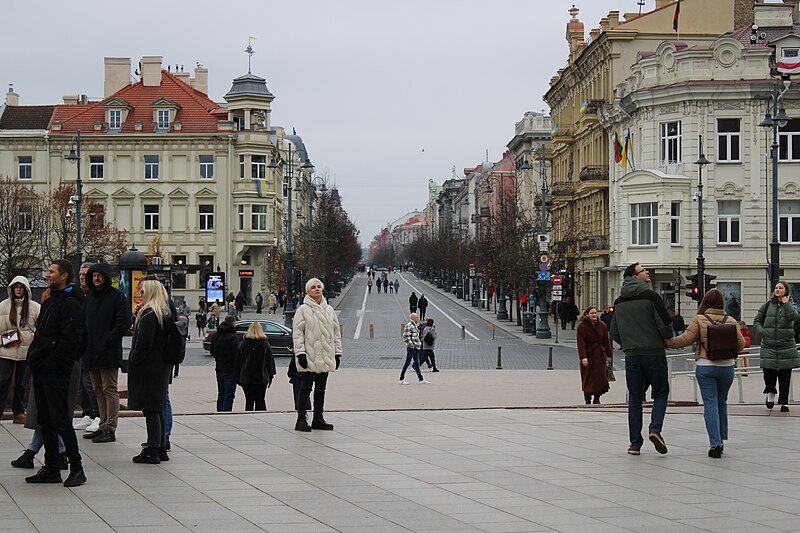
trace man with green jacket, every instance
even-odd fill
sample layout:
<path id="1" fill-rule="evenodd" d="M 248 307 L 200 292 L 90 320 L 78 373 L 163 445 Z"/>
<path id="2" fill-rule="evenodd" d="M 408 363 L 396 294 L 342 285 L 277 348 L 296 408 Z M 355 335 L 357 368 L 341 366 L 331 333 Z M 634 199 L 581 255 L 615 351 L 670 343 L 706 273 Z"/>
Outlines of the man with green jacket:
<path id="1" fill-rule="evenodd" d="M 650 387 L 653 403 L 649 428 L 649 439 L 660 454 L 667 454 L 667 447 L 661 433 L 666 410 L 669 391 L 668 373 L 664 340 L 672 337 L 672 321 L 659 295 L 650 288 L 650 277 L 648 271 L 637 262 L 626 268 L 620 295 L 614 303 L 615 310 L 610 327 L 611 338 L 622 346 L 625 356 L 626 381 L 628 390 L 628 419 L 630 438 L 629 455 L 639 455 L 643 443 L 642 430 L 642 407 L 648 386 Z"/>

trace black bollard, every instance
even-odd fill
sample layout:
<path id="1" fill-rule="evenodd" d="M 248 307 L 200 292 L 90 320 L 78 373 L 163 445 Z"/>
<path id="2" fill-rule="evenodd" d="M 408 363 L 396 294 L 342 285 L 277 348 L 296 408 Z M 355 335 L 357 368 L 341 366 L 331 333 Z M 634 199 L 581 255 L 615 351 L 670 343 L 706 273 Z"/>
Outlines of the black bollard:
<path id="1" fill-rule="evenodd" d="M 501 353 L 502 347 L 498 345 L 497 350 L 497 365 L 496 369 L 501 370 L 502 368 L 502 358 Z"/>
<path id="2" fill-rule="evenodd" d="M 461 338 L 464 339 L 465 339 L 465 325 L 462 325 L 461 328 Z"/>
<path id="3" fill-rule="evenodd" d="M 553 348 L 549 347 L 548 361 L 547 370 L 553 370 Z"/>

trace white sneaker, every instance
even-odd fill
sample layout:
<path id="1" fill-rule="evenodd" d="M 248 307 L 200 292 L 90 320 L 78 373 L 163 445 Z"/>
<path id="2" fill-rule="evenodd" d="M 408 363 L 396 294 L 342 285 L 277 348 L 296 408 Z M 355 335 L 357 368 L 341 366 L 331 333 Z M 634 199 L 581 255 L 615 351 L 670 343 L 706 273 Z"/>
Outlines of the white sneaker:
<path id="1" fill-rule="evenodd" d="M 73 422 L 73 429 L 80 430 L 85 429 L 90 426 L 93 420 L 90 416 L 87 415 L 78 420 Z"/>
<path id="2" fill-rule="evenodd" d="M 419 384 L 430 384 L 431 382 L 425 379 L 423 379 L 419 381 Z"/>
<path id="3" fill-rule="evenodd" d="M 91 423 L 88 427 L 87 426 L 85 431 L 89 433 L 98 431 L 100 428 L 100 417 L 95 417 L 97 418 L 92 419 Z"/>
<path id="4" fill-rule="evenodd" d="M 399 379 L 399 384 L 403 385 L 407 385 L 409 384 L 405 379 L 401 379 L 400 381 Z"/>

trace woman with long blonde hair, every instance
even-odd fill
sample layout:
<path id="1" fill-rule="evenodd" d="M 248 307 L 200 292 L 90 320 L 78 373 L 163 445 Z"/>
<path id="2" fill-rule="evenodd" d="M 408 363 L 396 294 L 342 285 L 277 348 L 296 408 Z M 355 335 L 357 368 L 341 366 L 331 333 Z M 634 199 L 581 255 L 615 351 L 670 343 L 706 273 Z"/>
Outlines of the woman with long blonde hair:
<path id="1" fill-rule="evenodd" d="M 143 280 L 141 286 L 143 295 L 140 307 L 136 317 L 128 368 L 128 405 L 130 409 L 142 411 L 145 416 L 147 431 L 147 445 L 140 454 L 133 458 L 134 463 L 158 464 L 169 459 L 167 454 L 164 427 L 164 416 L 171 365 L 164 360 L 164 353 L 167 343 L 166 326 L 168 321 L 176 319 L 171 314 L 166 290 L 160 282 L 155 280 Z"/>
<path id="2" fill-rule="evenodd" d="M 276 372 L 274 357 L 266 336 L 260 323 L 256 321 L 251 324 L 237 350 L 234 367 L 234 374 L 238 383 L 243 389 L 245 396 L 245 411 L 266 411 L 266 392 Z"/>

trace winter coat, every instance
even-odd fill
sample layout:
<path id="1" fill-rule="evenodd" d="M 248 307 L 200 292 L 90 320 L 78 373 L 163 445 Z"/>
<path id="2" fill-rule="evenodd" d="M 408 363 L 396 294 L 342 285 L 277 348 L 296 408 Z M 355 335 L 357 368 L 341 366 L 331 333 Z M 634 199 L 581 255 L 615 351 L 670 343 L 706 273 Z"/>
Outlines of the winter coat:
<path id="1" fill-rule="evenodd" d="M 277 308 L 277 298 L 274 293 L 270 293 L 268 296 L 268 305 L 270 309 L 274 309 Z"/>
<path id="2" fill-rule="evenodd" d="M 418 299 L 415 293 L 413 291 L 409 298 L 409 302 L 410 310 L 412 313 L 416 312 L 418 305 Z"/>
<path id="3" fill-rule="evenodd" d="M 223 321 L 219 326 L 214 334 L 210 337 L 211 349 L 210 351 L 216 362 L 215 370 L 223 372 L 233 372 L 236 353 L 239 341 L 235 333 L 235 327 Z"/>
<path id="4" fill-rule="evenodd" d="M 800 357 L 794 339 L 793 322 L 800 318 L 800 314 L 791 302 L 784 303 L 780 302 L 773 297 L 760 308 L 753 322 L 753 327 L 761 338 L 760 356 L 761 368 L 774 369 L 787 369 L 800 367 Z"/>
<path id="5" fill-rule="evenodd" d="M 196 326 L 198 329 L 205 328 L 207 325 L 207 318 L 205 313 L 201 311 L 202 312 L 198 312 L 195 316 L 196 322 Z"/>
<path id="6" fill-rule="evenodd" d="M 179 315 L 184 316 L 188 319 L 191 315 L 191 311 L 189 306 L 184 302 L 179 309 Z"/>
<path id="7" fill-rule="evenodd" d="M 245 300 L 244 296 L 240 291 L 235 298 L 235 307 L 238 312 L 242 312 L 244 310 Z"/>
<path id="8" fill-rule="evenodd" d="M 651 289 L 648 283 L 632 276 L 626 278 L 621 289 L 620 296 L 614 303 L 615 311 L 612 318 L 610 330 L 612 339 L 622 346 L 623 350 L 627 356 L 646 355 L 666 355 L 663 339 L 670 339 L 673 335 L 671 319 L 659 295 Z"/>
<path id="9" fill-rule="evenodd" d="M 83 295 L 80 289 L 74 286 L 68 286 L 63 289 L 50 291 L 50 297 L 42 304 L 36 327 L 36 332 L 32 343 L 28 349 L 28 365 L 34 371 L 46 368 L 57 371 L 70 372 L 73 363 L 79 360 L 86 333 L 86 329 L 83 308 Z"/>
<path id="10" fill-rule="evenodd" d="M 697 342 L 697 347 L 695 353 L 695 359 L 707 359 L 708 333 L 708 326 L 710 322 L 706 317 L 701 314 L 697 314 L 692 320 L 682 335 L 665 340 L 665 344 L 671 348 L 680 348 L 685 347 Z M 724 322 L 737 325 L 738 346 L 736 353 L 730 355 L 733 360 L 736 354 L 740 352 L 745 348 L 746 342 L 736 320 L 732 317 L 728 316 Z M 724 310 L 720 309 L 708 308 L 705 313 L 717 323 L 721 322 L 725 314 Z"/>
<path id="11" fill-rule="evenodd" d="M 8 292 L 9 298 L 0 302 L 0 333 L 15 329 L 19 330 L 21 337 L 21 342 L 15 345 L 7 347 L 0 347 L 0 358 L 16 361 L 26 360 L 29 347 L 33 341 L 34 335 L 36 329 L 35 325 L 40 313 L 41 305 L 33 300 L 28 280 L 23 276 L 16 276 L 8 286 Z M 12 304 L 16 306 L 15 313 L 16 321 L 20 322 L 23 300 L 14 300 L 12 287 L 18 283 L 24 284 L 28 297 L 28 315 L 26 324 L 13 324 L 10 317 Z"/>
<path id="12" fill-rule="evenodd" d="M 420 349 L 422 346 L 422 342 L 420 338 L 418 325 L 412 321 L 410 321 L 405 325 L 403 335 L 403 339 L 405 343 L 409 348 L 416 349 Z"/>
<path id="13" fill-rule="evenodd" d="M 267 340 L 243 339 L 238 347 L 235 362 L 235 374 L 238 385 L 271 385 L 272 379 L 276 373 L 276 367 L 273 354 L 270 346 Z"/>
<path id="14" fill-rule="evenodd" d="M 437 335 L 435 326 L 426 326 L 421 329 L 420 334 L 420 338 L 422 341 L 422 350 L 428 350 L 433 351 Z M 429 331 L 434 339 L 429 343 L 425 341 L 425 337 Z"/>
<path id="15" fill-rule="evenodd" d="M 219 319 L 222 311 L 221 306 L 214 302 L 211 306 L 211 311 L 213 315 L 216 319 Z"/>
<path id="16" fill-rule="evenodd" d="M 82 368 L 88 370 L 95 370 L 119 368 L 122 366 L 122 338 L 129 329 L 132 320 L 131 306 L 123 292 L 111 286 L 111 273 L 110 266 L 104 262 L 92 266 L 87 273 L 86 281 L 90 291 L 86 297 L 84 307 L 87 336 L 86 350 L 82 357 Z M 106 279 L 102 289 L 98 289 L 93 282 L 93 275 L 96 271 Z"/>
<path id="17" fill-rule="evenodd" d="M 159 321 L 152 309 L 146 308 L 137 319 L 134 331 L 128 365 L 128 408 L 132 410 L 138 410 L 146 412 L 161 412 L 165 408 L 167 391 L 172 365 L 164 361 L 164 351 L 166 347 L 166 335 L 164 326 Z M 164 321 L 171 319 L 168 313 Z"/>
<path id="18" fill-rule="evenodd" d="M 681 315 L 673 315 L 671 318 L 672 322 L 672 326 L 674 331 L 683 331 L 686 327 L 684 319 Z"/>
<path id="19" fill-rule="evenodd" d="M 608 392 L 609 388 L 607 365 L 607 359 L 612 358 L 613 353 L 606 326 L 601 320 L 594 322 L 590 318 L 585 318 L 579 324 L 576 332 L 577 348 L 579 359 L 587 358 L 588 362 L 588 368 L 579 363 L 579 365 L 583 392 L 587 394 L 600 394 Z"/>
<path id="20" fill-rule="evenodd" d="M 75 361 L 73 364 L 68 385 L 68 405 L 74 406 L 77 402 L 81 383 L 81 370 L 79 362 Z M 41 429 L 38 419 L 38 411 L 35 400 L 35 396 L 33 382 L 31 381 L 29 396 L 26 408 L 26 418 L 24 424 L 25 428 L 33 430 Z"/>
<path id="21" fill-rule="evenodd" d="M 421 296 L 418 301 L 418 306 L 420 310 L 424 312 L 427 309 L 428 303 L 427 299 L 423 296 Z"/>
<path id="22" fill-rule="evenodd" d="M 579 314 L 579 310 L 575 304 L 570 302 L 565 302 L 559 306 L 559 311 L 558 313 L 560 318 L 565 321 L 575 321 Z"/>
<path id="23" fill-rule="evenodd" d="M 294 318 L 293 333 L 293 338 L 295 358 L 300 354 L 306 354 L 308 368 L 302 368 L 300 364 L 296 362 L 298 371 L 318 373 L 332 372 L 336 370 L 336 363 L 335 356 L 342 354 L 342 347 L 341 334 L 338 319 L 335 311 L 324 298 L 318 303 L 308 295 L 306 295 L 301 306 L 297 310 Z"/>

